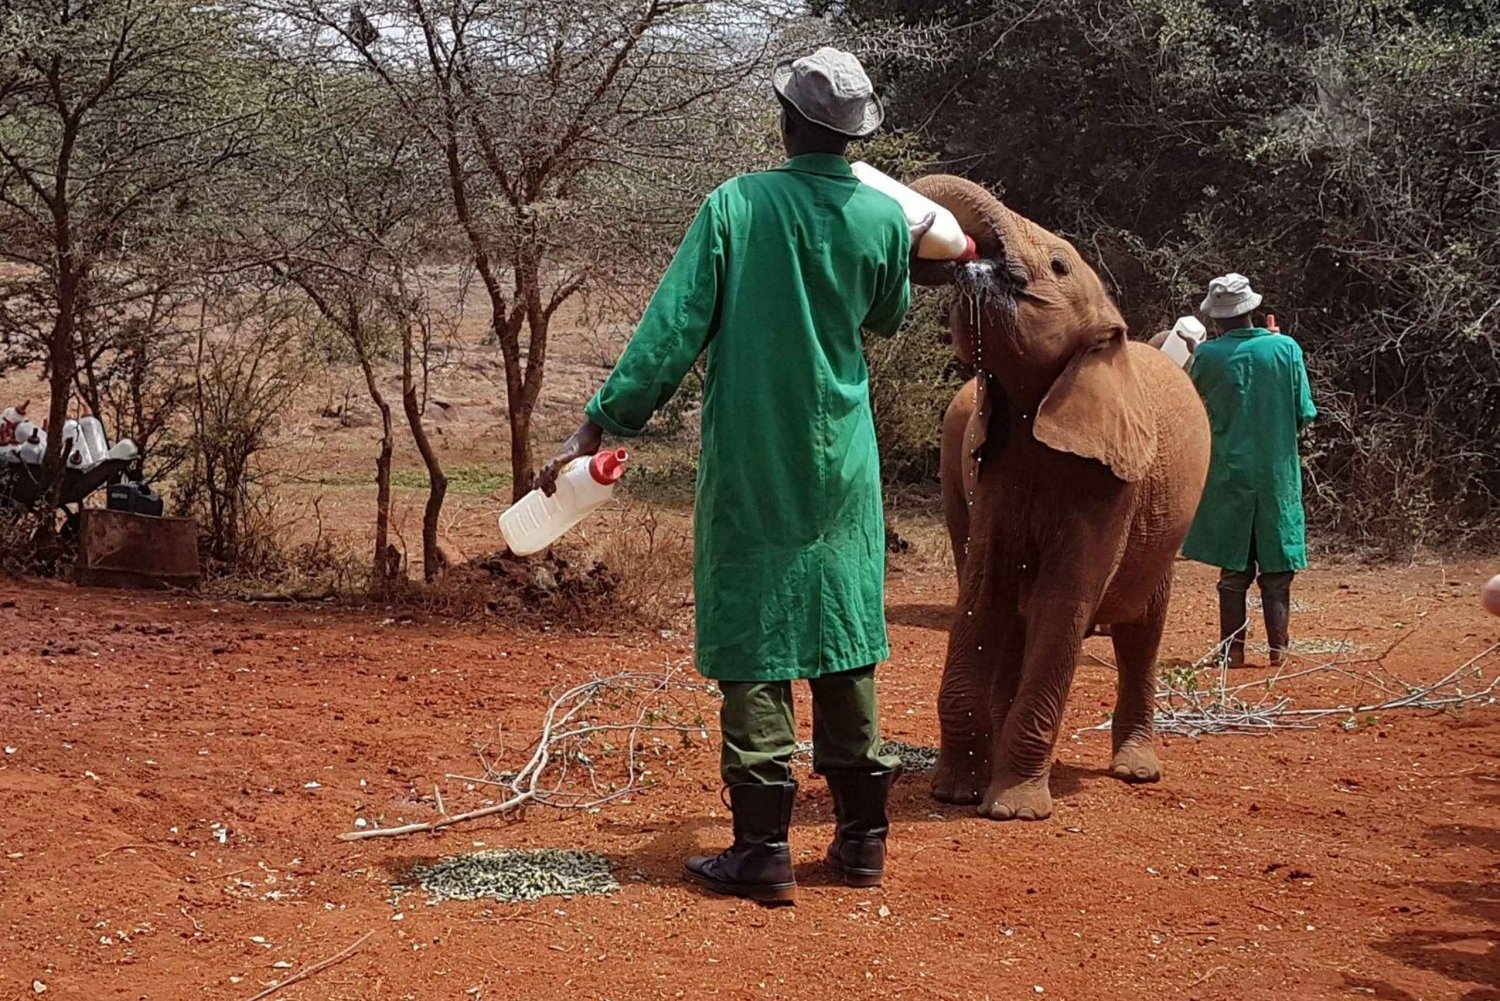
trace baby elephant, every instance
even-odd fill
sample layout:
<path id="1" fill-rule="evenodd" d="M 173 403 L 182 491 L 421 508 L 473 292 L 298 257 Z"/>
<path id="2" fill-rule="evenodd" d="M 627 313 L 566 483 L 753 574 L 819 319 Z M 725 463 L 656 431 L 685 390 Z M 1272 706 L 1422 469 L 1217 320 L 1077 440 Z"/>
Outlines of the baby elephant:
<path id="1" fill-rule="evenodd" d="M 1160 351 L 1128 340 L 1124 320 L 1097 276 L 1071 244 L 1007 209 L 985 189 L 958 178 L 934 175 L 916 183 L 917 190 L 951 210 L 979 246 L 980 260 L 965 264 L 921 262 L 913 269 L 915 281 L 956 286 L 950 321 L 956 353 L 979 372 L 957 395 L 944 423 L 942 472 L 945 504 L 960 571 L 959 597 L 939 698 L 942 747 L 932 793 L 943 802 L 978 803 L 981 814 L 997 819 L 1044 819 L 1052 812 L 1047 779 L 1083 638 L 1093 628 L 1107 626 L 1119 662 L 1111 773 L 1128 782 L 1157 781 L 1162 770 L 1152 745 L 1156 658 L 1168 607 L 1174 560 L 1194 515 L 1209 466 L 1210 435 L 1204 407 L 1186 374 Z"/>

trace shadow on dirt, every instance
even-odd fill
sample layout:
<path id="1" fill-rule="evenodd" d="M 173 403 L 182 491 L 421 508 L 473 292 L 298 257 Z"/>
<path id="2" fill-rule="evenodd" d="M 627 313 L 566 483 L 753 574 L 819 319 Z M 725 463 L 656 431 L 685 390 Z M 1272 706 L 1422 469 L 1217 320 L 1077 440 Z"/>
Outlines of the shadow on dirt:
<path id="1" fill-rule="evenodd" d="M 1105 785 L 1123 792 L 1125 788 L 1124 784 L 1110 774 L 1108 768 L 1101 766 L 1085 766 L 1066 763 L 1060 761 L 1053 764 L 1049 787 L 1054 799 L 1069 797 L 1079 792 L 1086 786 Z"/>
<path id="2" fill-rule="evenodd" d="M 888 624 L 944 632 L 950 628 L 954 613 L 952 606 L 948 604 L 902 604 L 889 606 L 886 614 Z"/>
<path id="3" fill-rule="evenodd" d="M 931 821 L 960 821 L 974 818 L 976 804 L 951 804 L 940 802 L 930 794 L 932 771 L 907 773 L 893 791 L 888 811 L 893 823 Z M 1106 784 L 1112 787 L 1124 788 L 1105 768 L 1074 765 L 1058 761 L 1054 763 L 1049 788 L 1054 800 L 1064 800 L 1077 794 L 1087 786 Z M 831 824 L 831 810 L 828 819 Z"/>
<path id="4" fill-rule="evenodd" d="M 1425 913 L 1424 927 L 1395 933 L 1371 944 L 1375 950 L 1414 969 L 1448 980 L 1452 993 L 1443 995 L 1466 1001 L 1500 1001 L 1500 864 L 1490 863 L 1478 878 L 1414 882 L 1407 889 L 1444 898 L 1448 905 Z M 1430 829 L 1425 840 L 1449 848 L 1475 848 L 1492 853 L 1500 849 L 1500 828 L 1467 825 L 1446 825 Z M 1412 993 L 1386 982 L 1360 980 L 1344 975 L 1349 988 L 1386 1001 L 1415 1001 L 1427 995 Z"/>
<path id="5" fill-rule="evenodd" d="M 690 855 L 713 854 L 729 844 L 730 836 L 730 822 L 728 816 L 715 817 L 703 816 L 675 819 L 671 822 L 642 828 L 640 832 L 649 835 L 649 839 L 642 847 L 619 860 L 622 870 L 636 870 L 650 884 L 666 885 L 680 883 L 683 863 Z"/>
<path id="6" fill-rule="evenodd" d="M 1495 877 L 1500 873 L 1493 866 L 1488 878 L 1473 881 L 1423 882 L 1414 884 L 1414 889 L 1440 895 L 1454 902 L 1440 928 L 1422 929 L 1398 933 L 1374 945 L 1378 951 L 1411 967 L 1441 976 L 1459 988 L 1463 985 L 1470 987 L 1466 993 L 1452 995 L 1466 1001 L 1500 1001 L 1500 884 Z M 1500 834 L 1490 830 L 1490 837 Z"/>

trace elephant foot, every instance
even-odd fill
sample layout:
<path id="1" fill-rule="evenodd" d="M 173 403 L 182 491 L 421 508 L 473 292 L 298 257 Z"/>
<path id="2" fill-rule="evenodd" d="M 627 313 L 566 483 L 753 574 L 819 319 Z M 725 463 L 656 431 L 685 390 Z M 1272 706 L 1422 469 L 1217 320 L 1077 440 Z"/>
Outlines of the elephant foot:
<path id="1" fill-rule="evenodd" d="M 969 805 L 979 802 L 987 776 L 988 769 L 977 756 L 966 752 L 951 753 L 945 750 L 940 753 L 931 786 L 932 796 L 939 801 L 952 804 Z"/>
<path id="2" fill-rule="evenodd" d="M 1152 783 L 1160 781 L 1162 774 L 1162 766 L 1152 746 L 1148 742 L 1122 745 L 1114 754 L 1110 769 L 1112 776 L 1128 783 Z"/>
<path id="3" fill-rule="evenodd" d="M 1037 821 L 1047 819 L 1052 814 L 1052 801 L 1048 787 L 1048 776 L 1044 775 L 1038 778 L 1028 779 L 1007 778 L 996 780 L 987 791 L 979 808 L 979 815 L 997 820 L 1026 820 Z"/>

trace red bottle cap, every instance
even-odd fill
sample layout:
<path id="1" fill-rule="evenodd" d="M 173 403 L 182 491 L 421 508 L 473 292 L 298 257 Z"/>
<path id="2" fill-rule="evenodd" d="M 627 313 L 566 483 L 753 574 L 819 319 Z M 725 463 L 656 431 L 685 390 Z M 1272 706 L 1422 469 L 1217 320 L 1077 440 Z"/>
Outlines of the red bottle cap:
<path id="1" fill-rule="evenodd" d="M 1268 330 L 1278 333 L 1279 329 L 1276 322 L 1276 318 L 1274 314 L 1267 314 L 1266 325 Z"/>
<path id="2" fill-rule="evenodd" d="M 956 260 L 960 263 L 964 263 L 974 261 L 979 257 L 976 243 L 972 236 L 965 234 L 966 247 L 962 254 Z"/>
<path id="3" fill-rule="evenodd" d="M 623 475 L 629 456 L 626 449 L 600 452 L 593 457 L 589 467 L 592 478 L 599 484 L 609 486 L 619 481 Z"/>

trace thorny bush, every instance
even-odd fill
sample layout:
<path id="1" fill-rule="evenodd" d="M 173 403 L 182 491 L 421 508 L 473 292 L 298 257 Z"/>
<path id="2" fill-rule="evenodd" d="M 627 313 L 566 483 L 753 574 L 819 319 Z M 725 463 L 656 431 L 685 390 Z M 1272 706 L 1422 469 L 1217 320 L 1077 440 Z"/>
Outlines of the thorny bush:
<path id="1" fill-rule="evenodd" d="M 1500 482 L 1500 257 L 1500 12 L 1498 0 L 1265 0 L 1235 4 L 1154 0 L 826 0 L 813 6 L 853 26 L 891 19 L 942 36 L 947 59 L 882 50 L 875 68 L 896 126 L 919 131 L 948 168 L 995 187 L 1012 208 L 1073 239 L 1116 294 L 1136 336 L 1146 337 L 1196 308 L 1209 278 L 1233 269 L 1251 276 L 1283 329 L 1303 343 L 1322 419 L 1311 432 L 1309 512 L 1325 533 L 1399 552 L 1423 545 L 1460 545 L 1494 529 Z"/>

